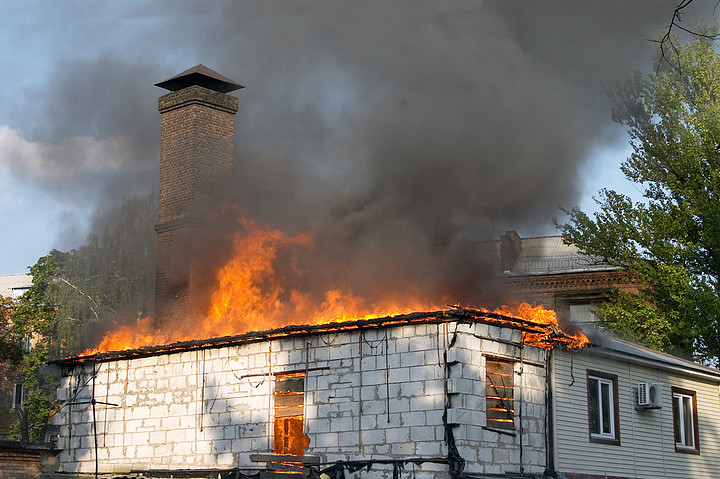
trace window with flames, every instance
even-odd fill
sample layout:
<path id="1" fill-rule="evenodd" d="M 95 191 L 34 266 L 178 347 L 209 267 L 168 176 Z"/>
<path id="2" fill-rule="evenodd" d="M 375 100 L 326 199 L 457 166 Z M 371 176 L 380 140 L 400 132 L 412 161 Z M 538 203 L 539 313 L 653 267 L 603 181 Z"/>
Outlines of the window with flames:
<path id="1" fill-rule="evenodd" d="M 494 358 L 486 358 L 486 425 L 491 428 L 514 429 L 514 363 L 506 360 L 502 360 Z"/>
<path id="2" fill-rule="evenodd" d="M 278 374 L 275 380 L 274 409 L 274 444 L 273 453 L 281 455 L 287 455 L 300 456 L 304 455 L 304 451 L 309 445 L 309 438 L 304 431 L 304 373 Z"/>

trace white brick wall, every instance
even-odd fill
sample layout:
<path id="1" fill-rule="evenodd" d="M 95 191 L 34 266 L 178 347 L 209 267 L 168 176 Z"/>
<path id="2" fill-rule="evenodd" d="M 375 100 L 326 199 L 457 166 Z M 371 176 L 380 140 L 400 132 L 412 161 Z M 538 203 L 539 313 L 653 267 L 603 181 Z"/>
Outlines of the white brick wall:
<path id="1" fill-rule="evenodd" d="M 545 351 L 482 339 L 500 335 L 507 341 L 520 342 L 520 332 L 481 324 L 448 323 L 395 326 L 383 329 L 291 337 L 203 350 L 179 352 L 141 358 L 99 362 L 94 383 L 94 399 L 119 406 L 95 405 L 101 473 L 137 470 L 139 464 L 151 469 L 261 467 L 250 461 L 249 454 L 272 452 L 274 373 L 306 370 L 305 426 L 311 442 L 307 455 L 319 455 L 326 461 L 423 457 L 444 458 L 448 453 L 443 422 L 446 378 L 450 404 L 448 414 L 459 452 L 467 460 L 466 471 L 480 473 L 520 470 L 519 406 L 522 402 L 522 465 L 527 473 L 544 470 L 545 370 Z M 60 472 L 94 472 L 95 458 L 91 401 L 93 394 L 92 365 L 77 365 L 58 390 L 58 400 L 73 400 L 54 417 L 61 429 Z M 513 437 L 484 429 L 484 353 L 516 359 L 516 425 Z M 446 466 L 428 464 L 413 467 L 418 476 L 446 476 Z M 443 366 L 443 350 L 456 330 L 458 338 L 448 352 L 449 368 Z M 375 473 L 382 475 L 388 471 L 380 467 Z"/>

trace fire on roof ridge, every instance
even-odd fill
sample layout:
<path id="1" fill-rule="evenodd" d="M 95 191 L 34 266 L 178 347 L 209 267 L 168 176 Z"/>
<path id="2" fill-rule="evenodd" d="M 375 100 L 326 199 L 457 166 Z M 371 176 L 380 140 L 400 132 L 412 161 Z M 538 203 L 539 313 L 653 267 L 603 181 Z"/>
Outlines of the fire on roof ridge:
<path id="1" fill-rule="evenodd" d="M 253 331 L 237 335 L 183 341 L 162 345 L 68 357 L 48 362 L 52 364 L 61 365 L 90 362 L 101 362 L 122 359 L 136 358 L 201 349 L 211 349 L 252 342 L 257 342 L 298 335 L 319 334 L 329 332 L 358 330 L 419 323 L 430 323 L 456 320 L 470 322 L 481 322 L 543 335 L 548 343 L 561 342 L 570 337 L 550 324 L 543 324 L 515 317 L 478 309 L 453 306 L 449 309 L 426 312 L 418 312 L 368 319 L 360 319 L 311 325 L 291 325 L 280 328 L 261 331 Z"/>

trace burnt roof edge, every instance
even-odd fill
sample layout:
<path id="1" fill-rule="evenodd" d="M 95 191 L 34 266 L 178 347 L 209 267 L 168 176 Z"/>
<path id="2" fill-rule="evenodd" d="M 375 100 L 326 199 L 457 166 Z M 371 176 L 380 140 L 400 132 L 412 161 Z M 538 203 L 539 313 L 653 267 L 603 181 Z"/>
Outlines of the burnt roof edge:
<path id="1" fill-rule="evenodd" d="M 548 339 L 552 342 L 558 338 L 564 338 L 568 336 L 557 330 L 550 324 L 542 324 L 514 317 L 477 309 L 456 307 L 452 309 L 429 312 L 421 312 L 378 318 L 326 323 L 313 325 L 293 325 L 265 331 L 254 331 L 238 335 L 178 342 L 159 346 L 151 346 L 128 350 L 106 352 L 83 356 L 76 356 L 49 361 L 48 364 L 67 366 L 91 362 L 103 362 L 126 359 L 131 359 L 205 349 L 213 349 L 241 344 L 271 340 L 285 337 L 327 333 L 341 331 L 352 331 L 402 325 L 426 323 L 430 324 L 451 321 L 479 322 L 529 332 L 551 332 Z"/>

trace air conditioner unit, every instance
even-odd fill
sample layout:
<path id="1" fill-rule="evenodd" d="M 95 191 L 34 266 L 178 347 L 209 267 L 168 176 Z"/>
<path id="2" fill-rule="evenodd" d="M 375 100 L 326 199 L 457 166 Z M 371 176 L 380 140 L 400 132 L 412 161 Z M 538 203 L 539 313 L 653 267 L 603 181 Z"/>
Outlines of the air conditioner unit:
<path id="1" fill-rule="evenodd" d="M 643 409 L 647 409 L 662 408 L 662 383 L 638 383 L 637 392 L 637 407 Z"/>

